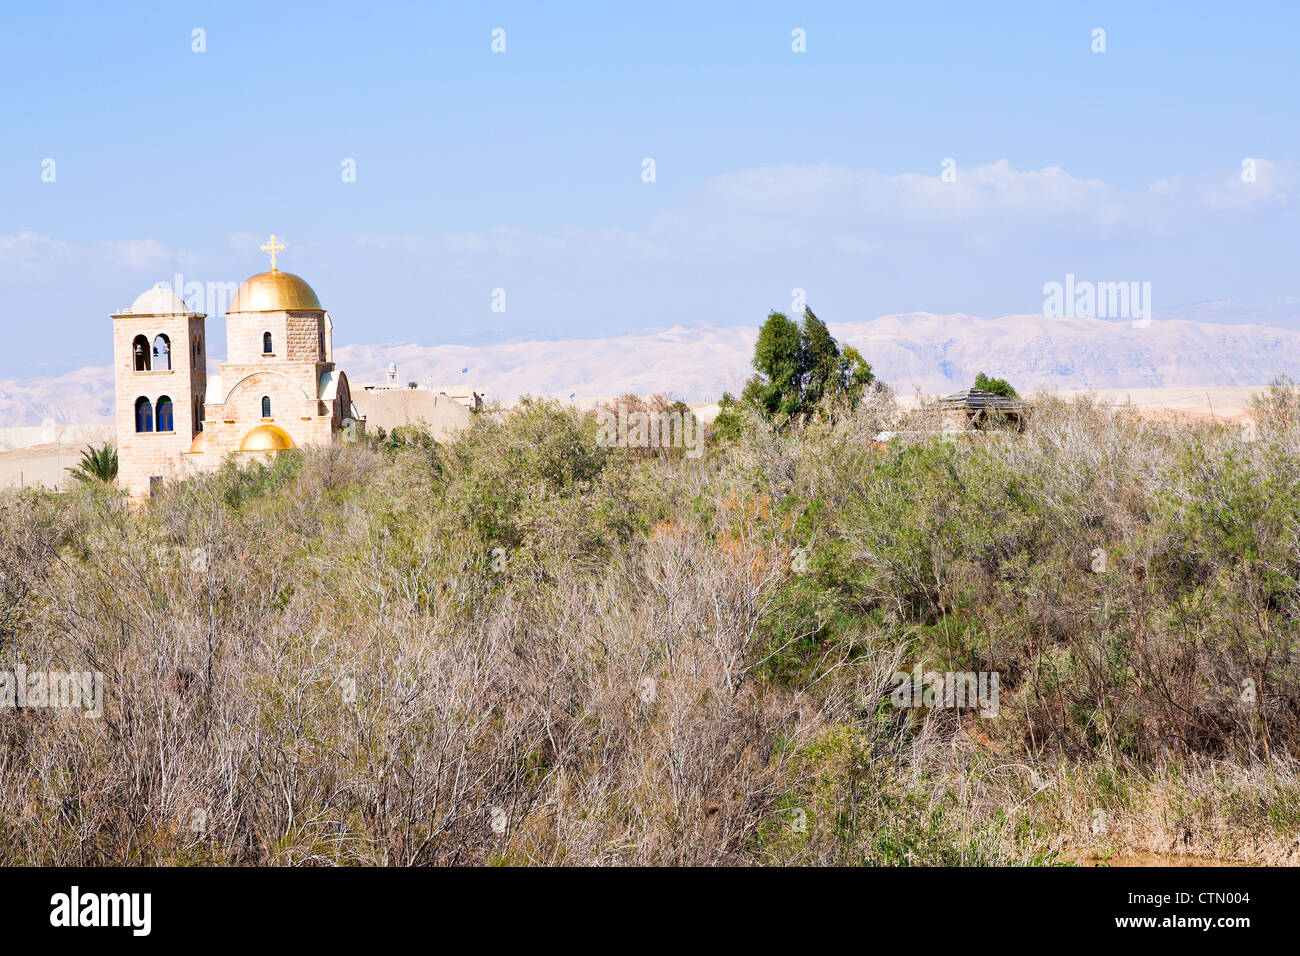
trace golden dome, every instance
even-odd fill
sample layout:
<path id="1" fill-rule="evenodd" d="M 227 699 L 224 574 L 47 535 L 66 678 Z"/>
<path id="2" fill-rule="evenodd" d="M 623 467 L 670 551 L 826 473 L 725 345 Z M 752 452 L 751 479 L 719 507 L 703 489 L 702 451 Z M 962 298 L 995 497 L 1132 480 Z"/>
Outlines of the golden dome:
<path id="1" fill-rule="evenodd" d="M 233 301 L 227 309 L 227 313 L 293 310 L 323 311 L 323 307 L 309 284 L 299 276 L 274 269 L 251 277 L 241 284 Z"/>
<path id="2" fill-rule="evenodd" d="M 188 454 L 202 454 L 206 452 L 206 431 L 200 431 L 195 437 L 189 450 Z"/>
<path id="3" fill-rule="evenodd" d="M 295 448 L 292 438 L 280 427 L 270 424 L 263 424 L 254 428 L 243 437 L 239 451 L 244 452 L 277 451 Z"/>

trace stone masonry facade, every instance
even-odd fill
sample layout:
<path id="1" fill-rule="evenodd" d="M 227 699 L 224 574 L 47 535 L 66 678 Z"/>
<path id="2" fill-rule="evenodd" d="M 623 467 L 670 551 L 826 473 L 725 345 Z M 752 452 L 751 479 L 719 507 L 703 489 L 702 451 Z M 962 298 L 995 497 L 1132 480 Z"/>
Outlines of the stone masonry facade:
<path id="1" fill-rule="evenodd" d="M 354 411 L 346 377 L 330 359 L 332 334 L 324 310 L 285 310 L 229 313 L 227 319 L 229 360 L 221 365 L 219 376 L 209 377 L 206 365 L 205 314 L 184 311 L 176 298 L 171 312 L 142 311 L 136 307 L 113 315 L 119 484 L 133 496 L 147 495 L 155 485 L 217 468 L 231 455 L 237 460 L 264 459 L 284 448 L 327 444 L 364 425 Z M 160 297 L 144 294 L 136 303 L 156 308 Z"/>

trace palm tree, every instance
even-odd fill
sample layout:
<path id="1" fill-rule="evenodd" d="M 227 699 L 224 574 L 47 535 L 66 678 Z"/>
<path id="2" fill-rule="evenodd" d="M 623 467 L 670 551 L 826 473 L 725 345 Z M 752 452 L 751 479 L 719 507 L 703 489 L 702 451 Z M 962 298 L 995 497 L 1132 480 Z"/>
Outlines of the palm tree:
<path id="1" fill-rule="evenodd" d="M 75 468 L 71 467 L 66 469 L 77 480 L 83 482 L 94 481 L 111 482 L 116 478 L 118 471 L 118 452 L 111 443 L 107 443 L 101 448 L 88 447 L 82 451 L 82 460 Z"/>

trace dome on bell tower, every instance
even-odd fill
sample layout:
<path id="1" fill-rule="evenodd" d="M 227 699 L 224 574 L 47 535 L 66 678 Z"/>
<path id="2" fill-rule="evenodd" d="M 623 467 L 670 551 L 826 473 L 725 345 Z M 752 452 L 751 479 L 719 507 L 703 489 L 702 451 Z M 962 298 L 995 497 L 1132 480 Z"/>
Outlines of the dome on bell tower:
<path id="1" fill-rule="evenodd" d="M 181 296 L 165 283 L 160 283 L 137 296 L 130 308 L 121 314 L 144 315 L 184 315 L 192 313 Z"/>

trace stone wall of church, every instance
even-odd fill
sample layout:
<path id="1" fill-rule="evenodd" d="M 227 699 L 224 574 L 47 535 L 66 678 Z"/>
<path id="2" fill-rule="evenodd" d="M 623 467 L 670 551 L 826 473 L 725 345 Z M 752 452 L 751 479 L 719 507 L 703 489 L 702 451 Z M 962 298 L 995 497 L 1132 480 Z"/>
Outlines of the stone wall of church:
<path id="1" fill-rule="evenodd" d="M 324 360 L 324 314 L 316 312 L 286 312 L 286 351 L 285 358 L 289 361 L 318 362 Z"/>
<path id="2" fill-rule="evenodd" d="M 232 313 L 227 316 L 227 360 L 229 364 L 240 365 L 283 360 L 286 331 L 286 312 L 247 312 L 243 313 Z M 263 338 L 266 331 L 272 334 L 272 351 L 269 355 L 263 351 Z"/>
<path id="3" fill-rule="evenodd" d="M 323 312 L 279 312 L 233 313 L 227 316 L 228 363 L 234 365 L 248 365 L 272 362 L 314 362 L 324 360 L 323 336 L 325 321 Z M 271 333 L 272 353 L 264 352 L 264 334 Z"/>
<path id="4" fill-rule="evenodd" d="M 284 430 L 298 447 L 330 442 L 337 430 L 338 414 L 334 403 L 321 402 L 317 397 L 320 373 L 329 367 L 322 363 L 282 363 L 273 367 L 223 365 L 222 383 L 234 382 L 223 404 L 209 406 L 205 429 L 207 452 L 218 456 L 237 451 L 248 433 L 260 424 L 273 424 Z M 263 397 L 270 400 L 270 416 L 263 416 Z"/>
<path id="5" fill-rule="evenodd" d="M 168 483 L 192 475 L 195 471 L 187 453 L 190 442 L 182 449 L 179 442 L 168 440 L 156 434 L 152 436 L 146 435 L 140 436 L 127 447 L 119 446 L 119 462 L 118 485 L 134 496 L 148 495 L 154 477 Z"/>
<path id="6" fill-rule="evenodd" d="M 271 398 L 272 418 L 286 420 L 301 417 L 314 417 L 320 414 L 318 397 L 319 377 L 315 365 L 286 363 L 269 366 L 237 367 L 223 366 L 222 385 L 229 388 L 222 410 L 225 418 L 233 418 L 255 424 L 262 419 L 261 398 Z"/>
<path id="7" fill-rule="evenodd" d="M 134 494 L 148 493 L 152 477 L 177 478 L 182 453 L 188 451 L 197 429 L 197 406 L 206 390 L 206 336 L 203 316 L 153 316 L 124 314 L 114 316 L 114 350 L 117 440 L 119 460 L 119 485 Z M 151 352 L 158 335 L 168 337 L 171 369 L 161 369 Z M 139 398 L 147 399 L 151 407 L 151 432 L 137 432 L 136 403 Z M 141 336 L 149 345 L 150 370 L 135 370 L 134 343 Z M 158 406 L 165 397 L 172 405 L 172 431 L 158 431 Z"/>

